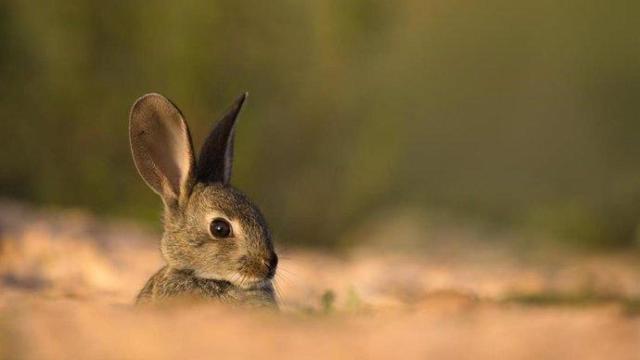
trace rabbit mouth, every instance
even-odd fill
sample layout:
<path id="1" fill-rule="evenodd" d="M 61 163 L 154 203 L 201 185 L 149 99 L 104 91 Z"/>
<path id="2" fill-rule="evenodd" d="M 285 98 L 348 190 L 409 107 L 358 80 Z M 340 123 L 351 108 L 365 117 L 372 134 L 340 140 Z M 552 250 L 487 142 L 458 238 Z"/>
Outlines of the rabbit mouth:
<path id="1" fill-rule="evenodd" d="M 273 274 L 269 272 L 265 274 L 258 274 L 241 269 L 234 277 L 234 281 L 231 282 L 238 287 L 244 289 L 258 289 L 268 287 L 271 283 L 272 278 L 273 280 Z"/>
<path id="2" fill-rule="evenodd" d="M 236 284 L 235 285 L 245 290 L 259 290 L 269 288 L 271 285 L 271 279 L 269 278 L 267 279 L 250 279 L 242 281 Z"/>
<path id="3" fill-rule="evenodd" d="M 201 273 L 195 273 L 196 277 L 205 279 L 212 280 L 222 283 L 227 283 L 239 288 L 246 290 L 261 289 L 269 287 L 271 283 L 273 276 L 261 277 L 250 276 L 239 272 L 233 275 L 229 276 L 222 276 L 216 273 Z"/>

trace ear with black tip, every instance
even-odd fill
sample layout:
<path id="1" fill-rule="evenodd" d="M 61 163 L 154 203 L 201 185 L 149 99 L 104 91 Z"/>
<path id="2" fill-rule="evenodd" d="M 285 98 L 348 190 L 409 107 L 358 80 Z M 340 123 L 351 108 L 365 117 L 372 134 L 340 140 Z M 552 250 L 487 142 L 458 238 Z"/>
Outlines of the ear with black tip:
<path id="1" fill-rule="evenodd" d="M 135 165 L 143 179 L 154 191 L 160 195 L 167 206 L 176 206 L 183 202 L 190 194 L 193 183 L 195 163 L 191 138 L 187 125 L 180 111 L 173 103 L 163 96 L 158 94 L 147 94 L 137 100 L 132 107 L 130 114 L 129 132 L 131 148 Z"/>
<path id="2" fill-rule="evenodd" d="M 237 98 L 223 117 L 216 125 L 207 138 L 202 146 L 199 156 L 197 166 L 197 181 L 205 183 L 217 183 L 228 184 L 230 180 L 232 167 L 234 135 L 235 122 L 248 94 L 246 92 Z"/>

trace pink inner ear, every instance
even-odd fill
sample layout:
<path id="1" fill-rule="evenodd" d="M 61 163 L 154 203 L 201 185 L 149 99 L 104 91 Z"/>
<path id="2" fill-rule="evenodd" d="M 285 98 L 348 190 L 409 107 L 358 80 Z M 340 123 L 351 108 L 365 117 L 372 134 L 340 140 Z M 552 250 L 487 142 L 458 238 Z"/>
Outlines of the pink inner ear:
<path id="1" fill-rule="evenodd" d="M 191 144 L 187 134 L 188 130 L 185 125 L 184 121 L 177 119 L 179 123 L 179 127 L 177 127 L 171 132 L 169 144 L 170 144 L 170 158 L 173 159 L 173 165 L 174 167 L 171 174 L 172 178 L 168 179 L 175 190 L 175 195 L 179 194 L 187 180 L 188 177 L 191 170 L 193 155 L 192 154 Z"/>
<path id="2" fill-rule="evenodd" d="M 174 196 L 179 194 L 181 181 L 183 181 L 188 171 L 189 158 L 187 152 L 184 138 L 184 134 L 180 129 L 180 125 L 175 123 L 176 119 L 167 119 L 161 120 L 156 118 L 156 121 L 152 121 L 153 131 L 146 137 L 147 146 L 159 176 L 165 180 Z"/>

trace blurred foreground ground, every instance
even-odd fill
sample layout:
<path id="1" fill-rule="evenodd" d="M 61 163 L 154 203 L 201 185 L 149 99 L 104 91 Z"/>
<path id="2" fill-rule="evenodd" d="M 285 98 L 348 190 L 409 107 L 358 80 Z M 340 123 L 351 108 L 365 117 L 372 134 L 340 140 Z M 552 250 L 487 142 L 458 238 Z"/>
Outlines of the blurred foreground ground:
<path id="1" fill-rule="evenodd" d="M 281 313 L 202 305 L 183 308 L 137 309 L 130 306 L 139 288 L 163 264 L 156 246 L 159 234 L 133 224 L 99 220 L 78 211 L 42 211 L 7 202 L 0 204 L 0 359 L 174 359 L 253 358 L 319 359 L 323 358 L 364 359 L 393 358 L 480 359 L 640 359 L 640 260 L 636 254 L 570 255 L 557 252 L 525 254 L 502 243 L 469 241 L 474 236 L 463 229 L 441 229 L 432 245 L 409 251 L 393 251 L 390 243 L 350 250 L 347 254 L 333 255 L 307 250 L 281 250 L 282 263 L 276 280 L 282 306 Z"/>

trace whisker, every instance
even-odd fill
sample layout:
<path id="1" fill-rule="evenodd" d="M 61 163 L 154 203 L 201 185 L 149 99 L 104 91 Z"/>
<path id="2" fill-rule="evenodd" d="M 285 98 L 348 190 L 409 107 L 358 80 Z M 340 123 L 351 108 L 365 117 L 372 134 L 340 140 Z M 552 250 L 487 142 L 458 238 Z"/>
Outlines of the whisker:
<path id="1" fill-rule="evenodd" d="M 278 270 L 282 270 L 277 272 L 284 277 L 292 276 L 296 276 L 298 275 L 294 273 L 283 268 Z"/>
<path id="2" fill-rule="evenodd" d="M 274 276 L 274 280 L 276 279 L 280 279 L 287 282 L 288 283 L 292 283 L 293 281 L 289 277 L 282 273 L 277 273 L 275 278 Z"/>
<path id="3" fill-rule="evenodd" d="M 278 297 L 278 298 L 282 298 L 282 292 L 278 283 L 277 279 L 274 279 L 273 282 L 274 288 Z"/>
<path id="4" fill-rule="evenodd" d="M 295 284 L 300 282 L 300 278 L 297 274 L 290 271 L 285 268 L 279 268 L 280 271 L 277 272 L 277 276 L 286 281 L 290 284 Z"/>
<path id="5" fill-rule="evenodd" d="M 276 296 L 277 301 L 281 303 L 284 301 L 284 296 L 282 295 L 282 291 L 281 291 L 276 283 L 274 283 L 274 288 Z"/>
<path id="6" fill-rule="evenodd" d="M 284 271 L 288 273 L 291 273 L 291 271 L 286 268 L 282 267 L 279 267 L 278 270 L 280 271 Z"/>
<path id="7" fill-rule="evenodd" d="M 232 284 L 238 283 L 236 282 L 239 280 L 240 274 L 236 272 L 232 276 L 232 282 L 231 280 Z"/>

